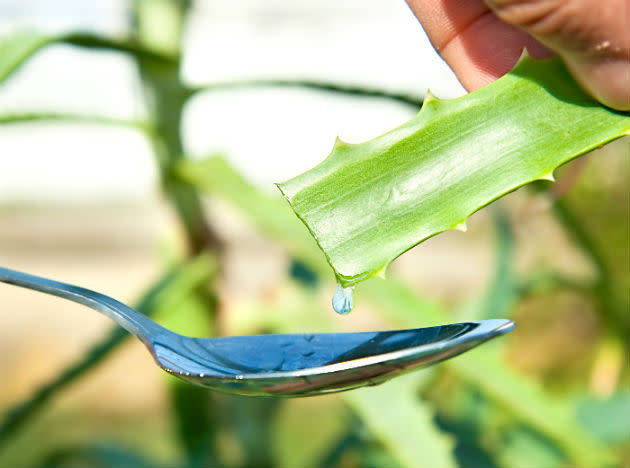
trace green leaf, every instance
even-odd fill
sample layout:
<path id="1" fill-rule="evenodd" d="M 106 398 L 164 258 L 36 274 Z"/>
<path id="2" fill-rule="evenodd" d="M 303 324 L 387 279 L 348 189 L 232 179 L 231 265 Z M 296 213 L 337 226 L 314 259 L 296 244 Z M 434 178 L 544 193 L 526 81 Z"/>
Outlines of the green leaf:
<path id="1" fill-rule="evenodd" d="M 620 390 L 606 399 L 596 398 L 592 396 L 586 396 L 579 401 L 576 409 L 577 417 L 593 436 L 605 443 L 614 444 L 618 444 L 626 442 L 630 439 L 630 421 L 628 417 L 630 413 L 630 393 L 626 390 Z"/>
<path id="2" fill-rule="evenodd" d="M 31 113 L 20 113 L 0 115 L 0 125 L 21 124 L 25 123 L 48 122 L 60 123 L 91 124 L 119 127 L 125 127 L 139 130 L 150 135 L 153 131 L 152 125 L 148 122 L 120 119 L 103 116 L 86 114 L 52 113 L 54 112 L 33 112 Z"/>
<path id="3" fill-rule="evenodd" d="M 516 418 L 550 439 L 559 447 L 577 464 L 584 467 L 607 466 L 614 458 L 606 448 L 589 435 L 574 415 L 570 401 L 553 398 L 537 385 L 508 368 L 498 357 L 492 346 L 479 348 L 456 359 L 450 360 L 444 363 L 459 378 L 469 383 L 487 398 L 502 407 Z"/>
<path id="4" fill-rule="evenodd" d="M 251 185 L 222 158 L 218 156 L 213 156 L 200 161 L 184 158 L 180 160 L 175 168 L 176 174 L 182 181 L 192 184 L 206 193 L 228 200 L 247 216 L 249 220 L 263 233 L 275 239 L 279 238 L 283 239 L 291 254 L 302 260 L 310 267 L 323 274 L 328 270 L 321 254 L 315 249 L 307 230 L 290 212 L 279 196 L 270 196 L 262 193 L 255 187 Z"/>
<path id="5" fill-rule="evenodd" d="M 339 282 L 344 286 L 351 286 L 380 272 L 395 258 L 427 238 L 449 229 L 465 229 L 465 221 L 474 212 L 505 194 L 525 184 L 540 179 L 552 180 L 554 169 L 572 159 L 630 132 L 630 116 L 601 106 L 584 93 L 571 77 L 559 58 L 537 61 L 524 57 L 510 73 L 486 87 L 458 99 L 444 102 L 428 95 L 419 114 L 407 123 L 377 138 L 361 144 L 348 144 L 337 140 L 330 156 L 318 166 L 278 186 L 299 218 L 305 223 L 332 267 Z"/>
<path id="6" fill-rule="evenodd" d="M 161 62 L 175 62 L 177 58 L 153 52 L 139 46 L 132 40 L 116 40 L 85 33 L 72 33 L 61 35 L 51 36 L 30 30 L 21 30 L 0 39 L 0 84 L 39 50 L 48 45 L 55 43 L 64 43 L 85 48 L 114 50 Z"/>
<path id="7" fill-rule="evenodd" d="M 494 459 L 499 462 L 499 466 L 508 466 L 512 468 L 551 467 L 567 466 L 567 461 L 561 450 L 539 434 L 527 428 L 516 426 L 518 427 L 506 427 L 501 429 L 498 440 L 493 440 L 492 449 Z"/>
<path id="8" fill-rule="evenodd" d="M 2 39 L 0 42 L 0 84 L 32 55 L 38 50 L 51 42 L 51 38 L 33 31 L 20 31 Z"/>
<path id="9" fill-rule="evenodd" d="M 357 413 L 374 434 L 383 442 L 403 466 L 429 466 L 446 468 L 457 466 L 453 453 L 454 441 L 438 429 L 433 419 L 433 411 L 427 403 L 420 400 L 414 391 L 417 387 L 413 381 L 417 380 L 417 374 L 411 374 L 391 381 L 386 384 L 372 388 L 358 389 L 344 394 L 344 398 Z"/>
<path id="10" fill-rule="evenodd" d="M 112 442 L 107 442 L 100 441 L 86 445 L 60 449 L 48 455 L 38 466 L 48 467 L 71 466 L 89 466 L 93 468 L 123 466 L 127 468 L 156 468 L 164 465 L 159 464 L 134 450 Z"/>

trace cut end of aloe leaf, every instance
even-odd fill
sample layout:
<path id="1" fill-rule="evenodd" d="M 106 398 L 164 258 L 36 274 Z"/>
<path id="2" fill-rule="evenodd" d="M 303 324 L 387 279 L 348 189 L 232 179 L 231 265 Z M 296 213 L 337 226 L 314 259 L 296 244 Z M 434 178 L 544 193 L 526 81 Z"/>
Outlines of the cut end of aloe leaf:
<path id="1" fill-rule="evenodd" d="M 587 95 L 573 79 L 559 58 L 537 61 L 524 54 L 511 72 L 493 83 L 468 95 L 452 100 L 440 100 L 428 93 L 420 112 L 408 122 L 389 132 L 365 143 L 349 145 L 338 139 L 330 155 L 316 167 L 278 186 L 294 211 L 307 227 L 333 269 L 338 282 L 345 288 L 376 275 L 398 256 L 429 237 L 451 229 L 466 230 L 465 221 L 471 214 L 507 193 L 536 180 L 553 180 L 554 169 L 568 161 L 630 132 L 630 114 L 605 108 Z"/>

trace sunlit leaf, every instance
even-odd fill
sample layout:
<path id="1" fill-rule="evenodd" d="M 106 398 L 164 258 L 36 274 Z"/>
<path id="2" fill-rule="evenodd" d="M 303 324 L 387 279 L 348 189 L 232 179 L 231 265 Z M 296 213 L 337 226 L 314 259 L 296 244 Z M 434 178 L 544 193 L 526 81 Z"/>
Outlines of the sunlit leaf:
<path id="1" fill-rule="evenodd" d="M 361 144 L 348 144 L 337 140 L 331 155 L 318 166 L 278 186 L 300 219 L 306 224 L 343 286 L 350 286 L 380 272 L 395 258 L 427 238 L 450 229 L 465 229 L 465 221 L 474 212 L 505 194 L 531 181 L 552 179 L 554 169 L 572 159 L 630 132 L 630 115 L 605 108 L 586 95 L 570 76 L 559 58 L 537 61 L 524 57 L 508 75 L 474 93 L 446 102 L 428 95 L 419 114 L 407 123 L 377 138 Z"/>

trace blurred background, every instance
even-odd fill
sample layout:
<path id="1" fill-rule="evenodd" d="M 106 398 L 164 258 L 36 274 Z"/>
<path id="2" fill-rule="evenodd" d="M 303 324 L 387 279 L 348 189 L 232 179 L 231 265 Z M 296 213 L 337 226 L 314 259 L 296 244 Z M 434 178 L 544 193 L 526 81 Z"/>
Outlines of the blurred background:
<path id="1" fill-rule="evenodd" d="M 401 124 L 417 113 L 427 89 L 442 99 L 460 96 L 465 92 L 432 48 L 404 1 L 257 1 L 0 0 L 0 265 L 92 288 L 135 306 L 174 331 L 199 336 L 276 332 L 351 331 L 424 326 L 494 317 L 511 317 L 518 323 L 515 332 L 466 355 L 378 387 L 329 396 L 292 400 L 227 396 L 178 382 L 158 369 L 140 342 L 127 338 L 103 316 L 70 302 L 0 284 L 0 466 L 279 466 L 423 466 L 500 467 L 629 465 L 630 403 L 628 356 L 630 289 L 628 138 L 619 140 L 558 170 L 556 184 L 529 185 L 477 213 L 468 222 L 469 233 L 446 232 L 421 244 L 391 264 L 388 280 L 373 279 L 356 288 L 357 308 L 348 316 L 336 316 L 329 303 L 336 284 L 320 253 L 273 185 L 317 165 L 330 151 L 337 135 L 347 142 L 362 142 Z"/>

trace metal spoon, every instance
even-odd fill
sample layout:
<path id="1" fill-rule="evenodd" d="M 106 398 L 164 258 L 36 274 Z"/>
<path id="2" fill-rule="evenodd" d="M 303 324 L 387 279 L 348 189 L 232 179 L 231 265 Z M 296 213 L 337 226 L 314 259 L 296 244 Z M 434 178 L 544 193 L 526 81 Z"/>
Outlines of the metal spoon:
<path id="1" fill-rule="evenodd" d="M 224 392 L 251 395 L 304 396 L 342 391 L 368 385 L 376 385 L 404 372 L 453 357 L 492 338 L 511 331 L 515 326 L 511 320 L 498 319 L 405 330 L 371 332 L 265 335 L 210 338 L 191 338 L 171 332 L 135 310 L 105 295 L 80 287 L 0 267 L 0 281 L 58 296 L 87 306 L 105 314 L 144 343 L 160 367 L 173 375 L 189 382 Z"/>

